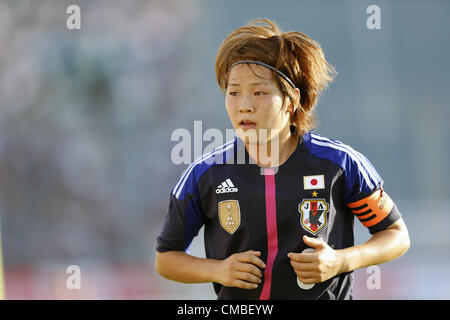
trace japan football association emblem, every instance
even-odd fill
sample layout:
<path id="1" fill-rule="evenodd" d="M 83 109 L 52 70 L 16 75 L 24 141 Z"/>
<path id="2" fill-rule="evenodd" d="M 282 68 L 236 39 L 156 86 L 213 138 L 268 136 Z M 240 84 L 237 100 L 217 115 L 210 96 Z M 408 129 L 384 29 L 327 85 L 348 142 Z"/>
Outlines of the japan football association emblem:
<path id="1" fill-rule="evenodd" d="M 327 203 L 324 199 L 305 199 L 298 205 L 298 210 L 301 215 L 301 224 L 304 229 L 315 235 L 322 229 L 324 228 L 327 222 L 327 213 L 329 207 Z"/>

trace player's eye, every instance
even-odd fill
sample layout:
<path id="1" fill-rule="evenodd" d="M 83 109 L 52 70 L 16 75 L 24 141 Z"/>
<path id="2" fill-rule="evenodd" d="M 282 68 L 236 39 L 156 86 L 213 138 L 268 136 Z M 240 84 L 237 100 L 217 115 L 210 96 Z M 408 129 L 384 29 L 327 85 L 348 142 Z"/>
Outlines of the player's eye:
<path id="1" fill-rule="evenodd" d="M 229 92 L 227 93 L 232 96 L 236 96 L 239 94 L 237 92 L 231 91 L 233 92 Z"/>
<path id="2" fill-rule="evenodd" d="M 259 96 L 264 95 L 264 92 L 260 91 L 256 91 L 254 94 L 254 95 Z"/>

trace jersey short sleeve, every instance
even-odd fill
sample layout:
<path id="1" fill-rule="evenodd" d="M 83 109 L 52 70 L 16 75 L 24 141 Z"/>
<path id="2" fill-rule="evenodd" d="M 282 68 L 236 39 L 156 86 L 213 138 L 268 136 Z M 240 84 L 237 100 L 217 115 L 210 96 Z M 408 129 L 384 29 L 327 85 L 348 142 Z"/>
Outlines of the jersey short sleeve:
<path id="1" fill-rule="evenodd" d="M 201 198 L 200 191 L 198 187 L 198 168 L 190 165 L 182 175 L 180 179 L 171 192 L 169 208 L 162 231 L 157 239 L 157 251 L 161 252 L 172 251 L 186 251 L 194 238 L 198 233 L 204 223 L 204 212 L 201 203 Z"/>
<path id="2" fill-rule="evenodd" d="M 370 233 L 372 234 L 385 229 L 401 217 L 399 210 L 393 201 L 383 188 L 383 181 L 377 171 L 365 156 L 355 150 L 351 149 L 354 156 L 348 156 L 349 164 L 347 168 L 346 179 L 346 190 L 347 198 L 346 203 L 353 213 L 363 225 L 368 228 Z"/>
<path id="3" fill-rule="evenodd" d="M 200 181 L 213 166 L 226 163 L 228 159 L 234 155 L 234 148 L 237 140 L 234 139 L 218 147 L 196 159 L 183 173 L 177 183 L 172 190 L 170 197 L 169 212 L 167 213 L 163 229 L 157 240 L 157 249 L 159 252 L 172 251 L 186 251 L 194 238 L 205 223 L 205 212 L 202 203 L 202 199 L 207 199 L 209 194 L 210 189 L 208 183 L 203 183 L 203 187 L 200 186 Z"/>
<path id="4" fill-rule="evenodd" d="M 346 204 L 363 225 L 368 228 L 370 233 L 372 234 L 385 229 L 401 217 L 399 210 L 387 193 L 383 189 L 383 180 L 368 159 L 363 155 L 349 146 L 338 141 L 329 139 L 316 134 L 310 134 L 310 148 L 312 152 L 317 155 L 331 160 L 342 168 L 343 171 L 345 184 L 344 199 Z"/>

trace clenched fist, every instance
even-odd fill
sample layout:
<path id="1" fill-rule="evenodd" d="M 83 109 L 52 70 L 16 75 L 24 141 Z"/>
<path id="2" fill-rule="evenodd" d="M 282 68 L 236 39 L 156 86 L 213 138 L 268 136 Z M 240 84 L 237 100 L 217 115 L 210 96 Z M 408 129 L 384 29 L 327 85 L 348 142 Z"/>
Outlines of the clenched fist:
<path id="1" fill-rule="evenodd" d="M 219 263 L 216 272 L 217 281 L 223 285 L 229 287 L 236 287 L 244 289 L 256 289 L 261 281 L 262 273 L 261 269 L 265 269 L 265 264 L 259 257 L 262 253 L 258 251 L 250 250 L 245 252 L 233 254 Z"/>
<path id="2" fill-rule="evenodd" d="M 315 249 L 315 252 L 301 253 L 288 253 L 288 257 L 290 258 L 290 263 L 298 277 L 304 284 L 311 284 L 323 282 L 331 278 L 340 272 L 342 264 L 342 258 L 338 252 L 329 246 L 326 242 L 321 239 L 309 237 L 305 235 L 303 238 L 305 244 Z"/>

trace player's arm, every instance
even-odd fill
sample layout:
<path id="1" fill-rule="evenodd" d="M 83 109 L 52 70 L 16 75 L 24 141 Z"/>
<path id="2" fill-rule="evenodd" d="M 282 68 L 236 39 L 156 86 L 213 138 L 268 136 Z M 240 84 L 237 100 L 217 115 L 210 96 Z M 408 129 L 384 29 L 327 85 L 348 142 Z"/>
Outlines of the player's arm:
<path id="1" fill-rule="evenodd" d="M 157 252 L 155 264 L 156 269 L 159 274 L 168 279 L 185 283 L 195 283 L 216 282 L 228 287 L 237 287 L 245 289 L 255 289 L 261 281 L 262 274 L 261 269 L 265 267 L 264 263 L 259 257 L 261 253 L 253 250 L 234 254 L 223 260 L 208 259 L 195 257 L 182 251 L 177 251 Z"/>
<path id="2" fill-rule="evenodd" d="M 401 218 L 386 229 L 375 233 L 368 241 L 362 244 L 338 250 L 335 250 L 322 240 L 317 238 L 312 238 L 304 236 L 304 242 L 315 249 L 315 253 L 289 253 L 288 256 L 290 258 L 292 267 L 302 282 L 306 284 L 317 283 L 325 281 L 340 273 L 349 272 L 354 270 L 372 265 L 378 265 L 395 259 L 401 256 L 408 250 L 410 245 L 408 231 L 402 219 Z"/>
<path id="3" fill-rule="evenodd" d="M 340 268 L 339 273 L 343 272 L 347 272 L 372 265 L 378 265 L 395 259 L 406 253 L 410 246 L 410 240 L 407 228 L 402 218 L 400 218 L 386 229 L 375 233 L 368 241 L 362 244 L 355 246 L 339 250 L 337 250 L 340 262 Z"/>
<path id="4" fill-rule="evenodd" d="M 410 242 L 407 228 L 395 204 L 386 192 L 381 188 L 362 199 L 347 205 L 364 226 L 368 228 L 372 236 L 367 242 L 357 246 L 341 250 L 342 260 L 342 272 L 352 271 L 359 268 L 382 263 L 390 261 L 399 257 L 405 253 L 409 248 Z"/>

